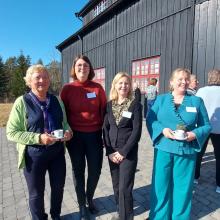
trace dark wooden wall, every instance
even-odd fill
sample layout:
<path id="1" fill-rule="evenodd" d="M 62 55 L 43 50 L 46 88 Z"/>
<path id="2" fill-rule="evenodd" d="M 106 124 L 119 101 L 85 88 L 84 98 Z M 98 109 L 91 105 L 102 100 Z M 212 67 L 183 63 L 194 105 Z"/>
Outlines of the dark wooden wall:
<path id="1" fill-rule="evenodd" d="M 219 57 L 219 40 L 213 41 L 213 35 L 219 39 L 219 20 L 219 7 L 218 0 L 213 0 L 196 5 L 195 22 L 194 26 L 194 5 L 195 1 L 191 0 L 140 0 L 136 1 L 126 1 L 123 9 L 115 11 L 109 18 L 104 20 L 92 30 L 85 34 L 82 39 L 83 44 L 80 39 L 64 49 L 62 52 L 64 83 L 70 77 L 66 75 L 70 72 L 73 58 L 81 52 L 81 46 L 83 45 L 83 51 L 91 60 L 94 68 L 106 67 L 106 89 L 109 90 L 112 79 L 118 71 L 126 71 L 131 74 L 132 60 L 160 55 L 161 56 L 160 65 L 160 92 L 166 91 L 168 87 L 169 77 L 172 70 L 178 67 L 186 67 L 191 69 L 195 72 L 199 72 L 199 80 L 203 83 L 202 79 L 207 66 L 204 61 L 204 50 L 208 51 L 212 50 L 213 56 L 209 58 L 207 53 L 205 59 L 209 60 L 213 58 L 212 66 L 217 65 L 217 61 Z M 204 35 L 199 34 L 203 31 L 210 32 L 205 34 L 206 39 L 204 42 Z M 215 20 L 211 15 L 215 10 Z M 204 8 L 208 8 L 206 17 Z M 218 26 L 218 31 L 214 29 Z M 211 49 L 206 49 L 211 45 Z M 195 40 L 193 43 L 193 36 Z"/>
<path id="2" fill-rule="evenodd" d="M 201 85 L 205 85 L 207 82 L 207 74 L 210 69 L 216 68 L 220 68 L 220 0 L 210 0 L 212 1 L 207 1 L 202 4 L 196 5 L 195 18 L 194 44 L 193 45 L 193 72 L 197 74 L 199 81 Z"/>

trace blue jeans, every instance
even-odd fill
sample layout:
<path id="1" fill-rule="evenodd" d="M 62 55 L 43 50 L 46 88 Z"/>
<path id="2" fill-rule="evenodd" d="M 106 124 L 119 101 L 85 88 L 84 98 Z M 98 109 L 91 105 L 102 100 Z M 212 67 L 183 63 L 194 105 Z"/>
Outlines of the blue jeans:
<path id="1" fill-rule="evenodd" d="M 151 100 L 147 100 L 147 105 L 146 118 L 148 114 L 155 101 L 155 99 Z"/>

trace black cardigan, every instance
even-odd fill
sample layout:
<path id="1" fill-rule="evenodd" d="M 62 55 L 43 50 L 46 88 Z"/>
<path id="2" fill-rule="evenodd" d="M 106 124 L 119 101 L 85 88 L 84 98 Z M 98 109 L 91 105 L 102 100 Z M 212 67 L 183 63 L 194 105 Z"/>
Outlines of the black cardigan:
<path id="1" fill-rule="evenodd" d="M 115 119 L 115 118 L 112 111 L 112 101 L 108 102 L 107 105 L 107 110 L 104 121 L 103 128 L 104 143 L 106 148 L 106 155 L 108 155 L 112 153 L 117 151 L 126 158 L 131 156 L 131 157 L 135 156 L 136 158 L 138 147 L 138 143 L 140 139 L 142 130 L 142 105 L 135 99 L 131 104 L 128 110 L 128 111 L 132 113 L 131 118 L 122 117 L 122 118 L 117 126 Z"/>

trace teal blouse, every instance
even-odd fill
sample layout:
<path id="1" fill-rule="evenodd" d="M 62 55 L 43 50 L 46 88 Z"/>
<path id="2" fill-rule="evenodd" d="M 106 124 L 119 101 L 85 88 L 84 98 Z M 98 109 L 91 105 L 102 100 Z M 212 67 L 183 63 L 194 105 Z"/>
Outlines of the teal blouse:
<path id="1" fill-rule="evenodd" d="M 184 98 L 181 105 L 177 108 L 175 107 L 173 94 L 169 93 L 158 96 L 148 115 L 146 122 L 149 133 L 151 138 L 153 142 L 153 146 L 158 149 L 168 152 L 173 153 L 180 155 L 187 154 L 193 154 L 201 151 L 202 147 L 210 132 L 211 128 L 209 121 L 207 112 L 202 99 L 198 97 L 185 94 Z M 164 128 L 169 128 L 175 131 L 178 124 L 184 124 L 187 131 L 191 131 L 195 133 L 196 137 L 196 140 L 190 142 L 184 141 L 173 140 L 165 137 L 162 132 Z"/>

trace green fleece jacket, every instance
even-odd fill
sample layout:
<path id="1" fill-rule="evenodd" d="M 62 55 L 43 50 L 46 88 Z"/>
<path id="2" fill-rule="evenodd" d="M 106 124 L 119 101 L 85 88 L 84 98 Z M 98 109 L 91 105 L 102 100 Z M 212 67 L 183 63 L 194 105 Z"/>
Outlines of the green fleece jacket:
<path id="1" fill-rule="evenodd" d="M 26 145 L 30 145 L 39 144 L 40 146 L 40 133 L 28 132 L 27 130 L 26 109 L 24 100 L 23 96 L 19 96 L 16 100 L 12 108 L 6 128 L 6 133 L 8 140 L 12 141 L 17 142 L 18 160 L 18 169 L 26 167 L 25 166 L 25 158 L 24 156 Z M 65 111 L 64 106 L 61 100 L 58 98 L 61 107 L 63 112 L 63 129 L 66 130 L 71 130 L 67 122 L 66 114 Z M 42 145 L 42 147 L 44 146 L 46 145 Z"/>

